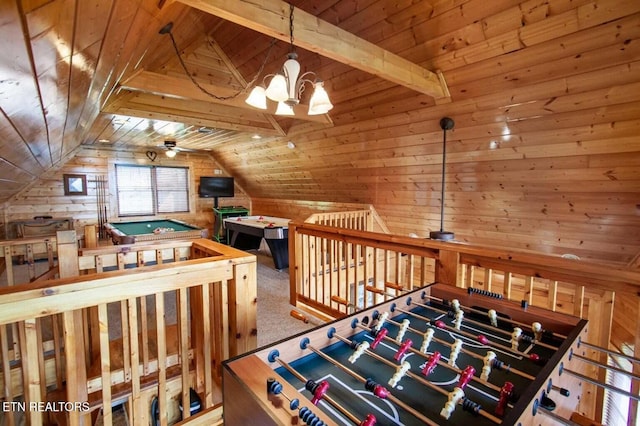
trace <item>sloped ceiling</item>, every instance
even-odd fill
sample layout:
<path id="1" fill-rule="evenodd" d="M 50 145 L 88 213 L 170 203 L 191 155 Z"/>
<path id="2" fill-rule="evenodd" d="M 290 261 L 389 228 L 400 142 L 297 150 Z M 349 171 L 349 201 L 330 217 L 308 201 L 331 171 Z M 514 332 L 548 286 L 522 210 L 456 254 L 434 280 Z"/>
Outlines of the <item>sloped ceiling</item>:
<path id="1" fill-rule="evenodd" d="M 245 106 L 243 94 L 225 101 L 205 95 L 191 80 L 222 98 L 241 92 L 261 69 L 256 81 L 279 70 L 289 50 L 289 4 L 279 0 L 178 0 L 13 0 L 0 3 L 0 35 L 3 41 L 0 67 L 0 202 L 4 202 L 47 170 L 65 161 L 80 144 L 123 150 L 159 149 L 165 139 L 175 139 L 179 147 L 200 150 L 214 157 L 254 197 L 375 204 L 395 232 L 425 234 L 439 224 L 442 153 L 441 117 L 452 117 L 456 124 L 449 136 L 445 209 L 448 227 L 456 228 L 461 239 L 487 242 L 506 241 L 522 247 L 553 245 L 570 251 L 622 253 L 628 259 L 640 251 L 640 209 L 637 196 L 640 191 L 640 2 L 620 0 L 560 0 L 536 2 L 512 0 L 294 0 L 294 42 L 303 70 L 316 72 L 323 81 L 335 107 L 327 115 L 310 118 L 301 112 L 289 119 Z M 182 69 L 169 37 L 158 33 L 168 22 L 191 78 Z"/>

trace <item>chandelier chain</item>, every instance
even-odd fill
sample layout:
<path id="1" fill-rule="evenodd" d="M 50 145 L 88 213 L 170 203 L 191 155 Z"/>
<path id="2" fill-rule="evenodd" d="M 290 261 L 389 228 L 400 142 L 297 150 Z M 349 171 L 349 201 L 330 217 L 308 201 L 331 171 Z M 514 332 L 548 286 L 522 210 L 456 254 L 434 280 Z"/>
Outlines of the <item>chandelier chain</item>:
<path id="1" fill-rule="evenodd" d="M 290 33 L 290 38 L 291 50 L 293 53 L 294 49 L 294 8 L 293 4 L 290 4 L 290 15 L 289 19 Z"/>
<path id="2" fill-rule="evenodd" d="M 224 101 L 236 98 L 242 94 L 246 93 L 247 89 L 253 86 L 263 71 L 267 63 L 272 50 L 277 40 L 272 38 L 267 54 L 258 71 L 249 83 L 244 88 L 229 96 L 220 96 L 212 93 L 198 83 L 189 71 L 182 57 L 172 32 L 168 31 L 169 35 L 176 54 L 181 65 L 185 73 L 196 87 L 202 92 L 208 96 L 215 99 Z"/>

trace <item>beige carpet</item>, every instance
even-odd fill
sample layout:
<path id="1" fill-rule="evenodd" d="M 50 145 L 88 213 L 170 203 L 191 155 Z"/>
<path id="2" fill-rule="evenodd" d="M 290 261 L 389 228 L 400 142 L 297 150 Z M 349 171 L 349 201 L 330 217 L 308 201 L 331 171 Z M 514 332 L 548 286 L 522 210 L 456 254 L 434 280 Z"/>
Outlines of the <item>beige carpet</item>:
<path id="1" fill-rule="evenodd" d="M 275 342 L 312 328 L 312 325 L 304 323 L 291 317 L 289 312 L 294 308 L 289 303 L 289 276 L 288 269 L 278 271 L 274 267 L 272 258 L 258 251 L 257 255 L 258 261 L 258 297 L 257 308 L 258 342 L 259 347 Z"/>

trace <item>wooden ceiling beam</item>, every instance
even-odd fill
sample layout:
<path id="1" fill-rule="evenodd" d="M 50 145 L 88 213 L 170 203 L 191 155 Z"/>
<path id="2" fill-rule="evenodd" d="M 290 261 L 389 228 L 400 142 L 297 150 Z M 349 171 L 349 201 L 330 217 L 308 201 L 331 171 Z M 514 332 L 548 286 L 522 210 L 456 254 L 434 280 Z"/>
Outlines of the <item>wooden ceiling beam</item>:
<path id="1" fill-rule="evenodd" d="M 435 73 L 381 48 L 342 29 L 318 18 L 298 8 L 294 8 L 294 44 L 300 47 L 395 83 L 428 95 L 438 100 L 448 100 L 450 95 L 444 79 L 440 73 Z M 184 4 L 286 42 L 290 41 L 289 26 L 290 4 L 281 0 L 262 0 L 258 2 L 250 0 L 176 0 Z"/>

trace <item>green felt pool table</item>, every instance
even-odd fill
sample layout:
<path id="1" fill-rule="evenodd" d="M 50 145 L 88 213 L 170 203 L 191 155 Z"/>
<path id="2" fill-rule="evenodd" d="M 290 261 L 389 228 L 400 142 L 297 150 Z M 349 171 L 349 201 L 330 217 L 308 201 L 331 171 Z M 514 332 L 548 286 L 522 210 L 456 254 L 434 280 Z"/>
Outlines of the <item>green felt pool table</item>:
<path id="1" fill-rule="evenodd" d="M 199 228 L 182 221 L 173 219 L 164 219 L 160 220 L 152 220 L 121 222 L 106 223 L 104 226 L 107 233 L 111 238 L 114 244 L 129 244 L 146 241 L 152 241 L 168 239 L 182 239 L 207 238 L 207 230 Z"/>

